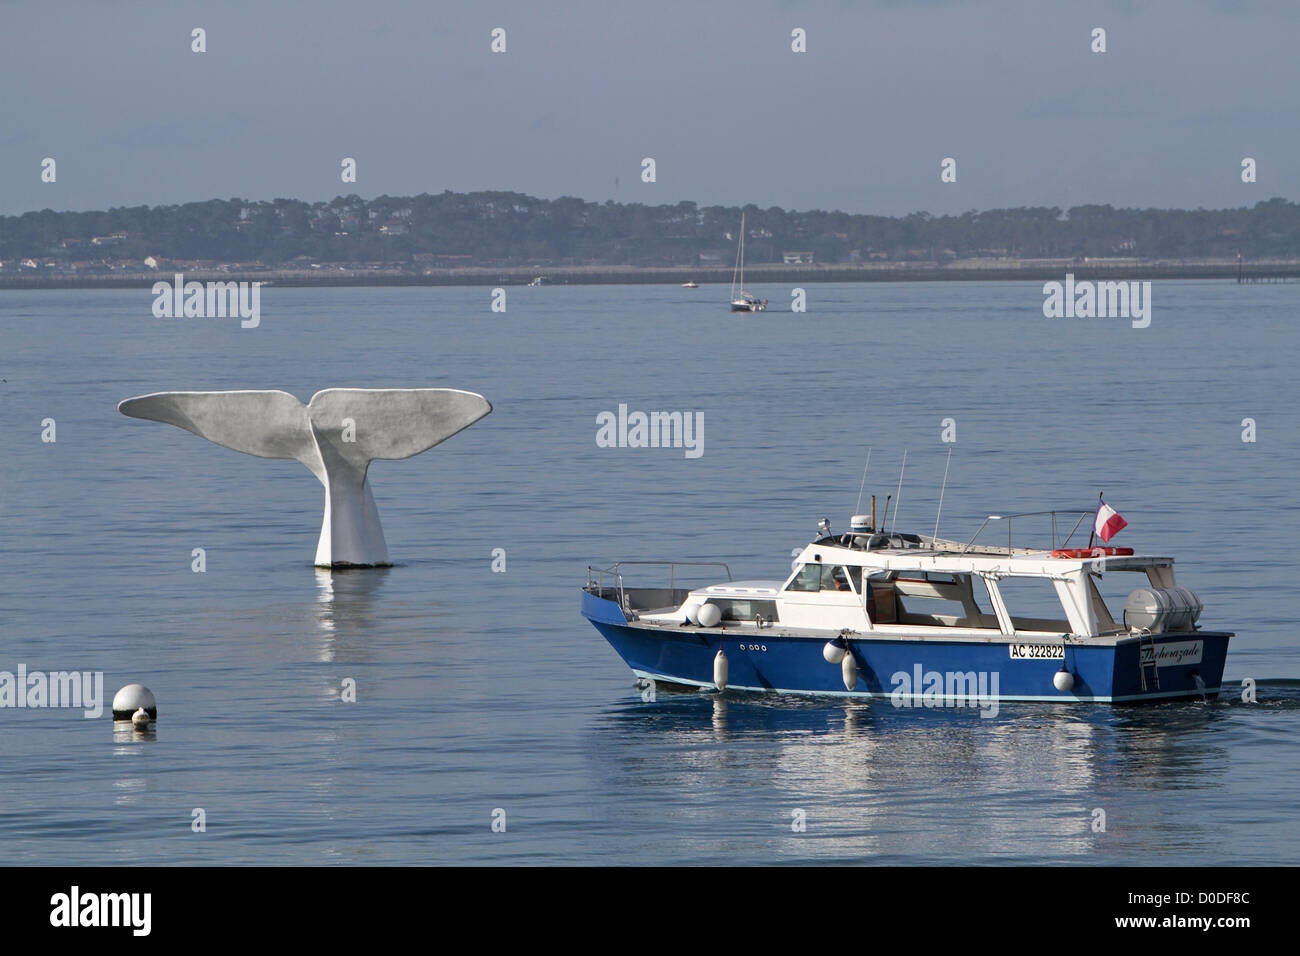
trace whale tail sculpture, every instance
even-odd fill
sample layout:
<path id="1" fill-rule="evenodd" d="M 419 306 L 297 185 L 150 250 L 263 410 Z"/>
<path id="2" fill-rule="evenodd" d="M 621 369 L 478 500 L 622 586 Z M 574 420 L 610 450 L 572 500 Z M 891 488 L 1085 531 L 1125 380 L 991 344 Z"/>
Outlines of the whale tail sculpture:
<path id="1" fill-rule="evenodd" d="M 124 400 L 117 408 L 126 416 L 172 424 L 228 448 L 262 458 L 298 459 L 325 485 L 325 508 L 315 562 L 317 567 L 382 566 L 391 565 L 379 516 L 367 477 L 369 463 L 375 459 L 404 459 L 430 449 L 486 416 L 493 408 L 481 394 L 454 389 L 340 389 L 319 390 L 306 406 L 290 393 L 276 390 L 253 390 L 155 393 Z"/>

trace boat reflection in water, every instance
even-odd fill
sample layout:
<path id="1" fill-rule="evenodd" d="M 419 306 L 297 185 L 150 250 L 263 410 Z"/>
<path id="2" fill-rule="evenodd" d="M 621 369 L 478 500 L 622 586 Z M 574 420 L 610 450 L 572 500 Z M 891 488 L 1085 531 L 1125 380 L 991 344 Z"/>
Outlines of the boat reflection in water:
<path id="1" fill-rule="evenodd" d="M 981 719 L 973 709 L 898 709 L 885 700 L 827 702 L 824 698 L 661 691 L 656 688 L 651 701 L 642 699 L 609 710 L 591 737 L 591 766 L 604 777 L 595 786 L 630 795 L 629 816 L 667 842 L 669 856 L 700 863 L 722 863 L 741 846 L 751 859 L 756 845 L 772 860 L 884 863 L 1113 862 L 1194 846 L 1200 854 L 1231 853 L 1225 830 L 1207 816 L 1187 818 L 1168 797 L 1172 791 L 1222 786 L 1230 765 L 1219 725 L 1243 705 L 1226 702 L 1179 702 L 1126 710 L 1092 704 L 1066 710 L 1043 703 L 1003 703 L 998 720 Z"/>

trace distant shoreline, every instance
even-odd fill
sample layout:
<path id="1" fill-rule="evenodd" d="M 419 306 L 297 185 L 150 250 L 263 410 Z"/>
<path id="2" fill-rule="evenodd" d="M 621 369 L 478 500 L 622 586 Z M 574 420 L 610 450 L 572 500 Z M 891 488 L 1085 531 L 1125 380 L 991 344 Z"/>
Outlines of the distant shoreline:
<path id="1" fill-rule="evenodd" d="M 587 266 L 583 267 L 473 268 L 409 271 L 395 269 L 347 270 L 326 267 L 318 270 L 180 270 L 165 268 L 149 272 L 108 275 L 0 275 L 0 290 L 95 289 L 150 288 L 157 281 L 171 281 L 179 270 L 187 281 L 260 282 L 281 287 L 521 286 L 540 275 L 549 279 L 551 285 L 581 285 L 680 284 L 689 280 L 704 285 L 731 285 L 731 269 L 720 268 Z M 884 263 L 864 265 L 757 265 L 747 268 L 746 285 L 755 288 L 767 284 L 834 282 L 1038 281 L 1061 279 L 1068 273 L 1081 280 L 1238 279 L 1248 282 L 1300 281 L 1300 259 L 1242 262 L 1220 260 L 1184 261 L 1081 260 L 972 260 L 949 263 Z"/>

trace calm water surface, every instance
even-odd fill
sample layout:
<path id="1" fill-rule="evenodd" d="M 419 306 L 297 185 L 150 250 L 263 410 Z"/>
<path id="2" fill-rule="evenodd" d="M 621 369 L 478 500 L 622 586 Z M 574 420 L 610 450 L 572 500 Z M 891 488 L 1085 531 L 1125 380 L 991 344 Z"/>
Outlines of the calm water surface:
<path id="1" fill-rule="evenodd" d="M 1298 286 L 1157 282 L 1151 328 L 1134 331 L 1125 320 L 1044 320 L 1039 284 L 810 285 L 807 314 L 777 311 L 790 290 L 766 288 L 773 312 L 731 317 L 724 287 L 510 287 L 507 314 L 490 312 L 490 289 L 264 289 L 259 329 L 220 319 L 154 320 L 149 291 L 0 293 L 0 670 L 103 670 L 106 693 L 139 680 L 157 693 L 161 719 L 147 738 L 70 710 L 0 709 L 0 840 L 8 863 L 562 864 L 1071 862 L 1109 864 L 1293 863 L 1300 838 L 1294 794 L 1300 769 L 1300 661 L 1295 634 L 1300 429 L 1295 425 Z M 854 509 L 867 445 L 873 446 L 868 493 L 893 494 L 908 449 L 897 527 L 932 532 L 947 447 L 939 441 L 943 418 L 958 428 L 939 531 L 964 538 L 991 512 L 1090 507 L 1100 489 L 1130 522 L 1122 543 L 1177 557 L 1180 580 L 1204 599 L 1203 625 L 1235 630 L 1226 679 L 1259 681 L 1259 700 L 1125 708 L 1007 705 L 990 721 L 971 711 L 896 710 L 888 704 L 665 693 L 643 703 L 628 669 L 577 611 L 586 567 L 628 558 L 726 560 L 738 577 L 780 577 L 823 515 L 842 528 Z M 370 471 L 395 568 L 328 575 L 311 568 L 323 501 L 319 484 L 299 463 L 241 456 L 171 427 L 121 417 L 117 401 L 164 389 L 281 388 L 301 397 L 336 387 L 461 387 L 486 394 L 496 411 L 446 444 L 406 462 L 377 461 Z M 618 408 L 703 413 L 705 451 L 597 448 L 595 417 Z M 356 704 L 339 700 L 344 678 L 356 680 Z M 506 573 L 491 572 L 493 548 L 506 549 Z M 191 832 L 193 809 L 205 809 L 207 833 Z M 57 442 L 39 440 L 45 418 L 57 422 Z M 191 550 L 202 547 L 207 572 L 191 572 Z M 1256 421 L 1257 442 L 1242 442 L 1242 419 Z M 807 831 L 792 832 L 793 810 L 806 811 Z M 1094 809 L 1106 810 L 1106 832 L 1092 832 Z M 491 830 L 495 809 L 505 810 L 506 833 Z"/>

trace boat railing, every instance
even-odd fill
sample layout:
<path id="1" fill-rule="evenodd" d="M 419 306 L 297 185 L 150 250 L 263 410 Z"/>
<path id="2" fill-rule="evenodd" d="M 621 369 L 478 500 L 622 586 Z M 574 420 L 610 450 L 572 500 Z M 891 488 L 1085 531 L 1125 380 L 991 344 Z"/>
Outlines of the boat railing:
<path id="1" fill-rule="evenodd" d="M 969 541 L 963 547 L 960 553 L 966 553 L 974 549 L 975 542 L 991 521 L 1006 521 L 1007 539 L 1006 552 L 1010 554 L 1019 552 L 1026 553 L 1043 550 L 1053 550 L 1065 546 L 1087 517 L 1096 513 L 1092 511 L 1054 510 L 1002 515 L 988 515 Z M 1013 547 L 1012 541 L 1013 519 L 1050 516 L 1051 520 L 1051 549 L 1017 548 Z M 1077 516 L 1077 519 L 1069 532 L 1058 546 L 1057 544 L 1058 524 L 1057 515 L 1067 518 Z"/>
<path id="2" fill-rule="evenodd" d="M 630 609 L 626 596 L 622 570 L 627 566 L 648 567 L 666 567 L 668 571 L 670 593 L 676 591 L 676 575 L 679 568 L 719 567 L 726 571 L 728 581 L 734 580 L 728 565 L 722 562 L 688 561 L 621 561 L 608 568 L 595 568 L 588 566 L 588 590 L 595 589 L 603 596 L 607 590 L 615 591 L 618 595 L 618 603 L 625 611 Z M 610 583 L 606 586 L 607 579 Z"/>

